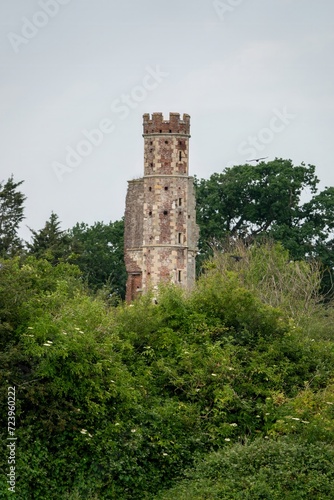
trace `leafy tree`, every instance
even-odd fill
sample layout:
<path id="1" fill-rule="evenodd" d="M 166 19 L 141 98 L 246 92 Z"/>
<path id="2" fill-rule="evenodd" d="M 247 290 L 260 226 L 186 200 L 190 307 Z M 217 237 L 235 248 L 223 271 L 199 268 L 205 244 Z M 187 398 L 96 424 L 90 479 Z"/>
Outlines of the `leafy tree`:
<path id="1" fill-rule="evenodd" d="M 0 256 L 5 257 L 9 257 L 18 253 L 22 248 L 22 242 L 17 233 L 20 224 L 24 217 L 23 213 L 24 209 L 23 205 L 26 198 L 23 193 L 18 190 L 18 188 L 24 181 L 15 182 L 12 175 L 6 182 L 1 182 L 0 185 Z"/>
<path id="2" fill-rule="evenodd" d="M 315 258 L 320 260 L 329 272 L 323 282 L 324 290 L 328 292 L 331 288 L 331 270 L 334 266 L 333 250 L 334 210 L 334 187 L 327 188 L 319 193 L 317 187 L 319 182 L 313 165 L 304 165 L 294 166 L 291 160 L 276 159 L 274 161 L 262 162 L 253 166 L 248 164 L 231 167 L 220 173 L 215 173 L 208 179 L 195 179 L 197 202 L 197 218 L 200 228 L 200 250 L 199 261 L 200 265 L 211 254 L 213 248 L 219 246 L 228 238 L 240 238 L 248 244 L 264 236 L 269 236 L 277 241 L 281 241 L 284 247 L 289 250 L 292 259 Z M 309 201 L 302 202 L 302 195 L 312 195 Z"/>
<path id="3" fill-rule="evenodd" d="M 54 264 L 54 265 L 69 258 L 72 251 L 73 251 L 70 244 L 71 241 L 69 235 L 64 231 L 60 229 L 60 222 L 58 216 L 52 212 L 48 221 L 46 221 L 44 228 L 38 231 L 31 229 L 30 230 L 33 236 L 31 243 L 27 243 L 29 253 L 37 258 L 45 258 Z"/>
<path id="4" fill-rule="evenodd" d="M 81 270 L 88 280 L 88 284 L 94 291 L 104 287 L 111 293 L 115 293 L 123 298 L 125 297 L 125 293 L 126 273 L 124 261 L 124 221 L 120 220 L 106 224 L 98 222 L 91 226 L 85 223 L 77 224 L 68 232 L 74 249 L 77 256 L 73 261 Z"/>

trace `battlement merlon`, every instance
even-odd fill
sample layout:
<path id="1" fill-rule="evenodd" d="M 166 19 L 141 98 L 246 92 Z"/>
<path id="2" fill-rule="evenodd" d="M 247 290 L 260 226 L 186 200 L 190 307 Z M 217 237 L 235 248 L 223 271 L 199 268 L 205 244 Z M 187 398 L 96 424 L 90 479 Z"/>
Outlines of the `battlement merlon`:
<path id="1" fill-rule="evenodd" d="M 164 120 L 163 113 L 153 113 L 151 119 L 149 113 L 143 115 L 143 136 L 147 135 L 156 134 L 178 134 L 185 135 L 190 137 L 190 116 L 187 114 L 183 114 L 183 118 L 181 121 L 179 113 L 170 113 L 169 120 Z"/>

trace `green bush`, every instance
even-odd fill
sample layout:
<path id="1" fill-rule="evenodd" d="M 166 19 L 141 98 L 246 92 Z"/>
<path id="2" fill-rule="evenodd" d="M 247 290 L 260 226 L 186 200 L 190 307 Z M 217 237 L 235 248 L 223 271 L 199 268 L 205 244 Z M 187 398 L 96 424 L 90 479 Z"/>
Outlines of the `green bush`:
<path id="1" fill-rule="evenodd" d="M 253 442 L 245 445 L 237 444 L 209 455 L 197 463 L 195 469 L 187 472 L 187 478 L 168 491 L 154 497 L 154 500 L 234 500 L 238 499 L 249 500 L 297 500 L 308 499 L 329 500 L 334 497 L 334 450 L 331 445 L 323 444 L 309 444 L 299 440 L 281 439 L 276 441 L 257 439 Z"/>

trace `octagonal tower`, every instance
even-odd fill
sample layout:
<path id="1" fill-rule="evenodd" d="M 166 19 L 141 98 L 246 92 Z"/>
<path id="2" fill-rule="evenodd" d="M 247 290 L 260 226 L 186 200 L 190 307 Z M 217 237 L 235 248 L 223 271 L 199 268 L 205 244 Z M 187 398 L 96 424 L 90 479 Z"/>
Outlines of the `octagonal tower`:
<path id="1" fill-rule="evenodd" d="M 143 115 L 144 156 L 144 178 L 129 181 L 126 201 L 125 220 L 125 262 L 128 275 L 126 297 L 128 303 L 133 300 L 141 293 L 163 281 L 171 282 L 190 289 L 195 280 L 195 261 L 199 231 L 196 223 L 195 200 L 193 178 L 189 176 L 189 155 L 190 117 L 186 113 L 181 120 L 179 113 L 170 113 L 169 120 L 164 120 L 162 113 L 153 113 L 152 117 L 148 114 Z"/>

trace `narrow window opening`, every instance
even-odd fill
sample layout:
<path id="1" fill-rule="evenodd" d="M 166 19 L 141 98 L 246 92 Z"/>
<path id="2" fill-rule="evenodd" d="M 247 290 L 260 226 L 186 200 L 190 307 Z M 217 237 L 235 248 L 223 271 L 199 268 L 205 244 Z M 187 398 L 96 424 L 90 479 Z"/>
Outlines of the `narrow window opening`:
<path id="1" fill-rule="evenodd" d="M 182 233 L 178 233 L 178 243 L 181 244 L 182 242 Z"/>
<path id="2" fill-rule="evenodd" d="M 150 145 L 153 145 L 153 143 L 154 142 L 150 141 Z"/>
<path id="3" fill-rule="evenodd" d="M 182 206 L 182 198 L 179 198 L 178 201 L 178 205 L 181 206 Z"/>
<path id="4" fill-rule="evenodd" d="M 172 130 L 170 128 L 169 133 L 172 133 Z"/>
<path id="5" fill-rule="evenodd" d="M 168 144 L 168 141 L 166 139 L 165 144 Z"/>
<path id="6" fill-rule="evenodd" d="M 150 167 L 153 168 L 153 163 L 150 163 Z"/>
<path id="7" fill-rule="evenodd" d="M 166 209 L 163 213 L 164 215 L 168 215 L 168 211 Z"/>
<path id="8" fill-rule="evenodd" d="M 182 153 L 180 150 L 179 155 L 179 161 L 183 160 L 182 159 Z"/>
<path id="9" fill-rule="evenodd" d="M 149 216 L 152 216 L 152 211 L 149 211 Z"/>
<path id="10" fill-rule="evenodd" d="M 164 188 L 166 192 L 168 190 L 168 186 L 166 186 Z"/>
<path id="11" fill-rule="evenodd" d="M 182 272 L 180 269 L 178 272 L 178 282 L 181 283 L 182 279 Z"/>
<path id="12" fill-rule="evenodd" d="M 150 185 L 149 189 L 150 193 L 152 191 L 152 187 Z"/>
<path id="13" fill-rule="evenodd" d="M 188 219 L 192 218 L 190 217 L 192 216 L 188 215 Z"/>
<path id="14" fill-rule="evenodd" d="M 162 133 L 162 130 L 160 130 L 160 133 Z"/>

